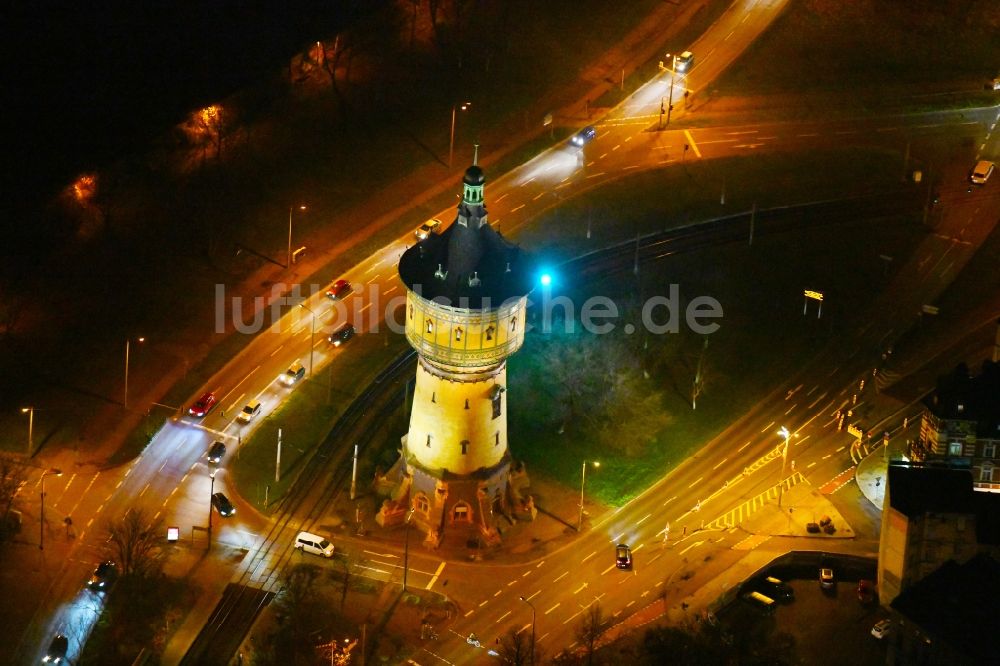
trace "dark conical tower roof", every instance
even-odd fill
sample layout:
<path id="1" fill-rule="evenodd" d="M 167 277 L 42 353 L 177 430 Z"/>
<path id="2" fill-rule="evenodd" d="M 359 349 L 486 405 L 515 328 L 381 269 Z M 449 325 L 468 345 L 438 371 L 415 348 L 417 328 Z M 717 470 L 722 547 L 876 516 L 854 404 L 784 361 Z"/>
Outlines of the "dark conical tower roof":
<path id="1" fill-rule="evenodd" d="M 534 268 L 530 256 L 504 238 L 489 225 L 483 193 L 486 178 L 481 168 L 474 164 L 465 171 L 463 179 L 463 195 L 454 223 L 440 235 L 432 234 L 404 253 L 399 264 L 400 276 L 406 286 L 428 299 L 437 299 L 447 305 L 472 309 L 495 308 L 508 299 L 526 296 L 531 290 Z"/>

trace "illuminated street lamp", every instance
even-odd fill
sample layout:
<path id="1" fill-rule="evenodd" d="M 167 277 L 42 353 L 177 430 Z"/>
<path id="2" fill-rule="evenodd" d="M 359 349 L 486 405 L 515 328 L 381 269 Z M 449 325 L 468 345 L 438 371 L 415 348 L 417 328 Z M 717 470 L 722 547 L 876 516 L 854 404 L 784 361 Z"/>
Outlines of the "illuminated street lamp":
<path id="1" fill-rule="evenodd" d="M 455 131 L 457 110 L 459 109 L 463 111 L 471 108 L 471 102 L 466 102 L 460 105 L 457 104 L 453 105 L 451 120 L 450 142 L 449 155 L 449 160 L 448 165 L 450 170 L 452 167 Z"/>
<path id="2" fill-rule="evenodd" d="M 404 554 L 404 568 L 402 584 L 402 590 L 405 591 L 406 587 L 408 571 L 408 546 L 410 530 L 410 522 L 414 509 L 411 508 L 407 513 L 405 520 L 405 529 Z"/>
<path id="3" fill-rule="evenodd" d="M 782 451 L 782 465 L 779 489 L 778 506 L 781 507 L 782 497 L 785 482 L 785 471 L 787 460 L 787 456 L 790 438 L 793 434 L 784 426 L 776 433 L 784 438 L 784 445 Z"/>
<path id="4" fill-rule="evenodd" d="M 524 603 L 528 604 L 532 612 L 532 623 L 531 646 L 531 664 L 534 666 L 535 660 L 535 636 L 536 614 L 536 610 L 532 603 L 523 595 L 519 598 Z"/>
<path id="5" fill-rule="evenodd" d="M 315 329 L 315 321 L 316 317 L 315 312 L 303 303 L 298 305 L 309 312 L 311 316 L 311 330 L 310 345 L 309 368 L 309 374 L 311 378 L 313 374 L 314 339 Z"/>
<path id="6" fill-rule="evenodd" d="M 286 269 L 290 267 L 292 258 L 292 251 L 291 247 L 292 243 L 292 232 L 293 212 L 296 206 L 290 206 L 289 211 L 288 236 L 287 250 Z M 300 205 L 298 210 L 304 211 L 308 208 L 304 205 Z"/>
<path id="7" fill-rule="evenodd" d="M 208 550 L 211 550 L 212 534 L 213 509 L 212 502 L 214 495 L 214 486 L 216 471 L 218 470 L 213 470 L 210 474 L 211 483 L 210 488 L 209 517 L 208 515 Z"/>
<path id="8" fill-rule="evenodd" d="M 126 339 L 125 356 L 125 367 L 124 386 L 123 407 L 127 408 L 128 385 L 129 365 L 129 358 L 131 337 Z M 144 342 L 145 338 L 144 337 L 140 337 L 135 339 L 139 343 Z"/>
<path id="9" fill-rule="evenodd" d="M 31 456 L 33 449 L 33 419 L 34 407 L 26 407 L 21 409 L 21 412 L 29 414 L 28 439 L 27 455 Z"/>
<path id="10" fill-rule="evenodd" d="M 581 486 L 579 511 L 578 532 L 583 530 L 582 529 L 584 510 L 584 493 L 585 481 L 587 465 L 587 461 L 583 461 L 582 465 Z M 600 464 L 598 461 L 593 461 L 592 463 L 595 468 L 599 468 Z"/>
<path id="11" fill-rule="evenodd" d="M 39 549 L 44 551 L 44 503 L 45 499 L 44 482 L 45 477 L 49 475 L 56 476 L 62 476 L 62 471 L 56 468 L 51 468 L 42 472 L 40 479 L 40 536 Z"/>

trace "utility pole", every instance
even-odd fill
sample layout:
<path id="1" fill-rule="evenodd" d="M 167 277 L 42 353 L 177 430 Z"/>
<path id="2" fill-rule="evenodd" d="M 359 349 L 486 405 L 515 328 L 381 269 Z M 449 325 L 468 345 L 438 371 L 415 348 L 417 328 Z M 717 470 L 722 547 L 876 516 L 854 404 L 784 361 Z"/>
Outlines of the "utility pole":
<path id="1" fill-rule="evenodd" d="M 358 461 L 358 445 L 355 443 L 354 448 L 353 463 L 351 484 L 350 491 L 350 498 L 353 502 L 356 496 L 356 480 Z"/>
<path id="2" fill-rule="evenodd" d="M 276 484 L 280 482 L 280 470 L 281 456 L 282 434 L 282 429 L 280 428 L 278 429 L 277 452 L 276 457 L 275 480 Z"/>

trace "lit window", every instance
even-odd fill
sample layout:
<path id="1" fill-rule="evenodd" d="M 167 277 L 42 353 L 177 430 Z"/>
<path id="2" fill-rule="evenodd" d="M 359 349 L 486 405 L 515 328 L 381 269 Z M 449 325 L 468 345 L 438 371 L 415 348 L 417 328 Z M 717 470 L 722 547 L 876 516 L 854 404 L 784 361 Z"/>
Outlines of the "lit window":
<path id="1" fill-rule="evenodd" d="M 992 482 L 993 478 L 993 466 L 989 464 L 984 464 L 981 469 L 980 476 L 980 482 Z"/>
<path id="2" fill-rule="evenodd" d="M 453 520 L 457 522 L 467 522 L 471 520 L 471 515 L 470 508 L 466 503 L 461 503 L 456 505 L 453 511 Z"/>
<path id="3" fill-rule="evenodd" d="M 419 493 L 414 499 L 414 509 L 422 513 L 427 514 L 429 510 L 429 501 L 427 497 L 423 493 Z"/>
<path id="4" fill-rule="evenodd" d="M 991 459 L 995 458 L 996 445 L 992 442 L 984 445 L 983 453 L 983 457 L 986 458 Z"/>

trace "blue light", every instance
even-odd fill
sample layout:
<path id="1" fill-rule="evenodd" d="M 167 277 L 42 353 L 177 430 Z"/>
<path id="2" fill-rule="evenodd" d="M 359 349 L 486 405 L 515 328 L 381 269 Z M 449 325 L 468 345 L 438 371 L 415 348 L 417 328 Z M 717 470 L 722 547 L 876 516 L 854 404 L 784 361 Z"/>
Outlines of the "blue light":
<path id="1" fill-rule="evenodd" d="M 540 277 L 540 281 L 543 286 L 549 286 L 552 281 L 552 276 L 548 273 L 543 273 Z"/>

